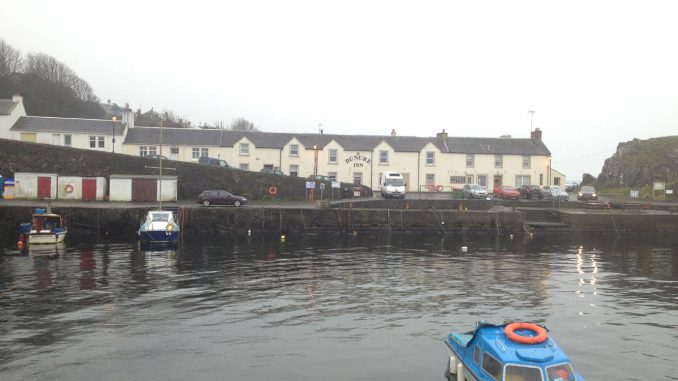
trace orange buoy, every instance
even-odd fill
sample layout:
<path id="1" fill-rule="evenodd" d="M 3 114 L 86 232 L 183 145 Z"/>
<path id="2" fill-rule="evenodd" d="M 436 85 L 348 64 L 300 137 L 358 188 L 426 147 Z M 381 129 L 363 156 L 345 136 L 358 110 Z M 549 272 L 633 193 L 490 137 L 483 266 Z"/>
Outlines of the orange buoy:
<path id="1" fill-rule="evenodd" d="M 275 196 L 276 195 L 278 191 L 276 187 L 274 186 L 270 186 L 268 189 L 268 193 L 273 196 Z"/>
<path id="2" fill-rule="evenodd" d="M 74 189 L 74 188 L 72 184 L 68 184 L 64 187 L 64 191 L 67 193 L 72 193 Z"/>
<path id="3" fill-rule="evenodd" d="M 510 340 L 518 343 L 529 344 L 535 344 L 543 342 L 548 338 L 548 333 L 544 328 L 532 323 L 522 322 L 516 322 L 507 325 L 504 329 L 505 333 Z M 524 336 L 520 335 L 515 332 L 517 330 L 528 330 L 534 332 L 537 336 Z"/>

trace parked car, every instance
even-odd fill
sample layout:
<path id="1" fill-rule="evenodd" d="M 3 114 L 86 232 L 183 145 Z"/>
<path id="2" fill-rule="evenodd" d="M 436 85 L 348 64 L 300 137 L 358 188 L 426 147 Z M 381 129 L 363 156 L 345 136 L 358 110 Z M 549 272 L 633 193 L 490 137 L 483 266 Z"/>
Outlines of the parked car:
<path id="1" fill-rule="evenodd" d="M 222 190 L 206 190 L 199 195 L 197 199 L 197 203 L 207 207 L 211 205 L 233 205 L 237 207 L 243 206 L 247 204 L 247 200 L 245 197 L 234 195 L 226 191 Z"/>
<path id="2" fill-rule="evenodd" d="M 260 171 L 261 173 L 270 174 L 281 175 L 285 175 L 281 170 L 277 169 L 268 168 L 264 168 Z"/>
<path id="3" fill-rule="evenodd" d="M 229 167 L 230 167 L 226 161 L 221 159 L 206 157 L 208 156 L 201 156 L 198 161 L 198 163 L 205 165 L 210 165 L 228 168 Z"/>
<path id="4" fill-rule="evenodd" d="M 328 176 L 320 175 L 311 175 L 307 177 L 307 180 L 316 181 L 325 181 L 329 182 L 334 181 L 333 179 Z"/>
<path id="5" fill-rule="evenodd" d="M 521 195 L 519 191 L 514 187 L 510 186 L 502 186 L 494 189 L 494 193 L 495 197 L 499 198 L 518 199 L 519 199 Z"/>
<path id="6" fill-rule="evenodd" d="M 150 154 L 152 155 L 147 155 L 146 158 L 151 159 L 153 159 L 158 160 L 162 158 L 162 160 L 169 160 L 168 158 L 162 155 Z"/>
<path id="7" fill-rule="evenodd" d="M 579 191 L 578 194 L 577 199 L 585 201 L 590 200 L 596 200 L 598 199 L 595 188 L 591 186 L 582 186 Z"/>
<path id="8" fill-rule="evenodd" d="M 463 198 L 472 198 L 470 199 L 479 198 L 486 198 L 487 196 L 487 192 L 484 187 L 478 184 L 467 184 L 464 186 L 463 193 Z"/>
<path id="9" fill-rule="evenodd" d="M 552 199 L 563 201 L 567 201 L 569 200 L 569 196 L 567 192 L 563 190 L 560 186 L 544 186 L 543 189 L 548 192 L 550 193 Z"/>
<path id="10" fill-rule="evenodd" d="M 523 185 L 518 188 L 522 198 L 530 199 L 537 198 L 541 200 L 544 199 L 547 193 L 549 198 L 551 193 L 542 190 L 538 185 Z"/>

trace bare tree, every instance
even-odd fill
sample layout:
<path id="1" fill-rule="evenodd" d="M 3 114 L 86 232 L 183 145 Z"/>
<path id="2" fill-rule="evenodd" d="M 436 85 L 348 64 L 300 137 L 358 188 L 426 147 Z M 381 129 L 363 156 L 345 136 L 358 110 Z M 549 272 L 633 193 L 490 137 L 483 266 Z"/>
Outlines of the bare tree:
<path id="1" fill-rule="evenodd" d="M 0 39 L 0 77 L 8 77 L 20 71 L 22 66 L 22 59 L 21 54 L 19 50 L 15 49 L 10 45 L 5 42 L 4 39 Z"/>
<path id="2" fill-rule="evenodd" d="M 255 125 L 244 118 L 238 118 L 234 120 L 233 120 L 231 124 L 229 129 L 231 130 L 238 131 L 259 131 L 259 130 Z"/>

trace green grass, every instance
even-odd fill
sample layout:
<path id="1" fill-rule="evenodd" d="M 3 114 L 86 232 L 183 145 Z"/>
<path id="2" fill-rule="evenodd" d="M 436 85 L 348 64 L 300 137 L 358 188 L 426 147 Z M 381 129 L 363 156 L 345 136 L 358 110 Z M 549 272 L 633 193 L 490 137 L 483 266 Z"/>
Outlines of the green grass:
<path id="1" fill-rule="evenodd" d="M 650 201 L 655 200 L 659 201 L 670 200 L 676 200 L 676 193 L 678 189 L 674 190 L 674 194 L 664 196 L 663 192 L 657 192 L 657 196 L 653 197 L 652 185 L 647 185 L 643 187 L 629 187 L 607 188 L 596 188 L 600 199 L 624 200 L 628 201 L 639 200 Z M 640 197 L 637 199 L 632 199 L 630 196 L 630 190 L 636 190 L 640 192 Z"/>

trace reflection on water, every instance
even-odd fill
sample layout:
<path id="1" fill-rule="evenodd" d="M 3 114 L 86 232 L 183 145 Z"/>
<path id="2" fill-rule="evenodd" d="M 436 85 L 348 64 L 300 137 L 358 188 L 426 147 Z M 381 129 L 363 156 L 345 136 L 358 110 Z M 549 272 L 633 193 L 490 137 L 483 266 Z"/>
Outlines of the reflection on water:
<path id="1" fill-rule="evenodd" d="M 583 374 L 592 380 L 670 379 L 676 372 L 677 335 L 678 255 L 676 242 L 648 243 L 601 238 L 559 237 L 531 241 L 375 235 L 337 238 L 311 236 L 281 244 L 272 239 L 236 239 L 195 244 L 173 250 L 140 251 L 135 244 L 117 243 L 66 245 L 56 256 L 27 254 L 8 247 L 0 249 L 0 380 L 39 379 L 156 379 L 181 380 L 198 377 L 203 380 L 244 379 L 333 379 L 442 379 L 446 353 L 441 338 L 449 332 L 470 329 L 476 320 L 527 319 L 546 324 Z M 460 246 L 469 246 L 468 253 L 461 253 Z"/>

